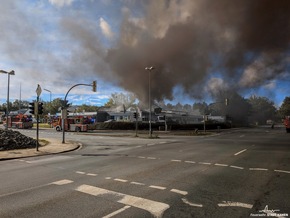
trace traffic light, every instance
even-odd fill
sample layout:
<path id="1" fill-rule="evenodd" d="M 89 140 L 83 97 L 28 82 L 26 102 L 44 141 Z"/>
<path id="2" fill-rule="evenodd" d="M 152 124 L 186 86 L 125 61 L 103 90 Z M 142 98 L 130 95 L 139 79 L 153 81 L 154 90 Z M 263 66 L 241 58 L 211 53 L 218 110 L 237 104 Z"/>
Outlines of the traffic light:
<path id="1" fill-rule="evenodd" d="M 43 114 L 43 103 L 42 102 L 38 102 L 38 114 Z"/>
<path id="2" fill-rule="evenodd" d="M 37 102 L 30 102 L 29 105 L 29 113 L 36 115 L 37 115 L 38 111 Z"/>
<path id="3" fill-rule="evenodd" d="M 137 117 L 137 113 L 135 111 L 133 115 L 136 120 Z"/>
<path id="4" fill-rule="evenodd" d="M 96 92 L 97 88 L 97 86 L 96 81 L 93 81 L 92 87 L 92 91 L 95 92 Z"/>

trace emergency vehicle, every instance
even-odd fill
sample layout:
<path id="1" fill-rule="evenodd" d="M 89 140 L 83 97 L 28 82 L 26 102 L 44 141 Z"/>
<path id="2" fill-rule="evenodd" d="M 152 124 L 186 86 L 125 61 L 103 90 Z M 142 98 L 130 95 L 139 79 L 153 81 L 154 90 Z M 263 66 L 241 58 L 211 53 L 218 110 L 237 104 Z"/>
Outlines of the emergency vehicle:
<path id="1" fill-rule="evenodd" d="M 72 116 L 65 119 L 64 120 L 64 130 L 67 131 L 84 132 L 86 132 L 88 129 L 89 120 L 85 117 L 81 116 Z M 58 117 L 57 119 L 52 122 L 53 126 L 56 130 L 57 131 L 61 131 L 62 129 L 62 118 Z"/>
<path id="2" fill-rule="evenodd" d="M 8 117 L 8 128 L 26 129 L 31 128 L 33 127 L 32 118 L 32 116 L 28 115 L 19 114 L 15 115 L 9 115 Z M 3 121 L 4 126 L 6 126 L 7 124 L 6 118 L 5 121 Z"/>

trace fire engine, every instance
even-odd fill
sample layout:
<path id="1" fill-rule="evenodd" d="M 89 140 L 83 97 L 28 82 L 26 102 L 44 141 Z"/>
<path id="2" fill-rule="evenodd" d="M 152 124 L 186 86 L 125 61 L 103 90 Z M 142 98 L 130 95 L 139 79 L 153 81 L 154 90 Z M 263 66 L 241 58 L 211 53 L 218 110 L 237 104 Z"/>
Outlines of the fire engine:
<path id="1" fill-rule="evenodd" d="M 64 120 L 64 130 L 67 131 L 85 132 L 88 130 L 88 126 L 89 122 L 88 122 L 87 118 L 86 118 L 82 116 L 71 116 L 73 117 L 69 117 L 65 119 Z M 56 130 L 57 131 L 61 131 L 62 129 L 62 117 L 61 119 L 60 117 L 53 121 L 53 126 Z"/>
<path id="2" fill-rule="evenodd" d="M 16 114 L 18 115 L 12 115 L 8 116 L 8 128 L 26 129 L 31 128 L 33 127 L 32 118 L 30 115 Z M 6 120 L 3 122 L 5 127 L 7 124 Z"/>
<path id="3" fill-rule="evenodd" d="M 284 124 L 286 128 L 286 132 L 289 133 L 290 133 L 290 116 L 286 116 L 284 120 Z"/>

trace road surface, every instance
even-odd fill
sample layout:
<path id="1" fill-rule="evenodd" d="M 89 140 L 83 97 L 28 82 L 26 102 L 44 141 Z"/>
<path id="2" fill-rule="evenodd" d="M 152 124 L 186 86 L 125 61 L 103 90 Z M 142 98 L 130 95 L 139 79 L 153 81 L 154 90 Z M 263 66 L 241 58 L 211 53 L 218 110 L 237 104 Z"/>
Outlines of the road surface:
<path id="1" fill-rule="evenodd" d="M 70 134 L 66 136 L 67 140 L 75 140 L 83 144 L 83 148 L 69 153 L 50 156 L 18 159 L 0 162 L 0 203 L 0 217 L 116 217 L 252 217 L 266 215 L 289 217 L 290 213 L 290 134 L 286 134 L 284 129 L 257 128 L 233 130 L 220 134 L 204 137 L 162 135 L 159 139 L 148 139 L 121 137 L 114 137 Z M 61 138 L 61 134 L 56 134 L 51 137 Z"/>

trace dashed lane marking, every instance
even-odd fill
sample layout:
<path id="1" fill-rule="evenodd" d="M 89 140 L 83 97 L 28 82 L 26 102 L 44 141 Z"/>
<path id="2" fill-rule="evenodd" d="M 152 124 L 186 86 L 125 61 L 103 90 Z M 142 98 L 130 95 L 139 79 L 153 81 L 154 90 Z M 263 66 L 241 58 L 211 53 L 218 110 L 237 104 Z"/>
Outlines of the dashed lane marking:
<path id="1" fill-rule="evenodd" d="M 236 156 L 246 151 L 247 151 L 247 149 L 243 149 L 245 150 L 242 150 L 234 154 Z"/>
<path id="2" fill-rule="evenodd" d="M 130 184 L 139 185 L 146 185 L 144 183 L 136 182 L 132 181 L 134 182 L 130 182 Z"/>
<path id="3" fill-rule="evenodd" d="M 128 180 L 115 178 L 114 180 L 116 181 L 125 183 L 129 181 Z"/>
<path id="4" fill-rule="evenodd" d="M 63 179 L 65 180 L 61 180 L 53 182 L 50 184 L 60 185 L 64 185 L 69 184 L 74 182 L 71 180 Z"/>
<path id="5" fill-rule="evenodd" d="M 203 162 L 199 162 L 199 164 L 206 165 L 211 165 L 213 163 Z"/>
<path id="6" fill-rule="evenodd" d="M 268 171 L 268 169 L 262 168 L 249 168 L 249 170 L 256 171 Z"/>
<path id="7" fill-rule="evenodd" d="M 197 162 L 191 161 L 183 161 L 186 163 L 195 164 Z"/>
<path id="8" fill-rule="evenodd" d="M 250 209 L 254 206 L 253 205 L 239 202 L 223 201 L 223 203 L 219 203 L 218 206 L 221 207 L 241 207 Z"/>
<path id="9" fill-rule="evenodd" d="M 131 206 L 148 211 L 149 212 L 154 216 L 157 217 L 161 217 L 165 210 L 167 210 L 170 206 L 167 204 L 143 198 L 125 194 L 105 189 L 93 186 L 86 185 L 82 185 L 76 188 L 76 190 L 80 192 L 95 196 L 100 196 L 108 200 L 112 200 L 117 198 L 114 197 L 117 197 L 122 198 L 116 201 L 127 206 Z M 110 196 L 114 196 L 111 199 Z"/>
<path id="10" fill-rule="evenodd" d="M 184 191 L 176 189 L 171 189 L 170 191 L 175 193 L 183 195 L 187 195 L 189 193 L 186 191 Z"/>
<path id="11" fill-rule="evenodd" d="M 216 163 L 213 165 L 217 166 L 228 167 L 228 165 L 226 164 L 222 164 Z"/>
<path id="12" fill-rule="evenodd" d="M 87 173 L 86 175 L 91 176 L 97 176 L 98 174 L 91 173 Z"/>
<path id="13" fill-rule="evenodd" d="M 181 160 L 177 160 L 173 159 L 175 160 L 171 160 L 171 162 L 181 162 Z"/>
<path id="14" fill-rule="evenodd" d="M 77 174 L 83 174 L 81 175 L 86 174 L 85 172 L 81 171 L 76 171 Z"/>
<path id="15" fill-rule="evenodd" d="M 203 207 L 203 205 L 201 204 L 197 204 L 189 202 L 186 198 L 182 198 L 182 201 L 187 204 L 194 207 Z"/>
<path id="16" fill-rule="evenodd" d="M 280 170 L 275 170 L 273 171 L 278 172 L 290 174 L 290 171 Z"/>
<path id="17" fill-rule="evenodd" d="M 167 188 L 165 187 L 159 186 L 151 185 L 148 187 L 161 190 L 165 190 Z"/>
<path id="18" fill-rule="evenodd" d="M 239 169 L 245 169 L 242 167 L 231 165 L 230 167 L 232 168 Z"/>

